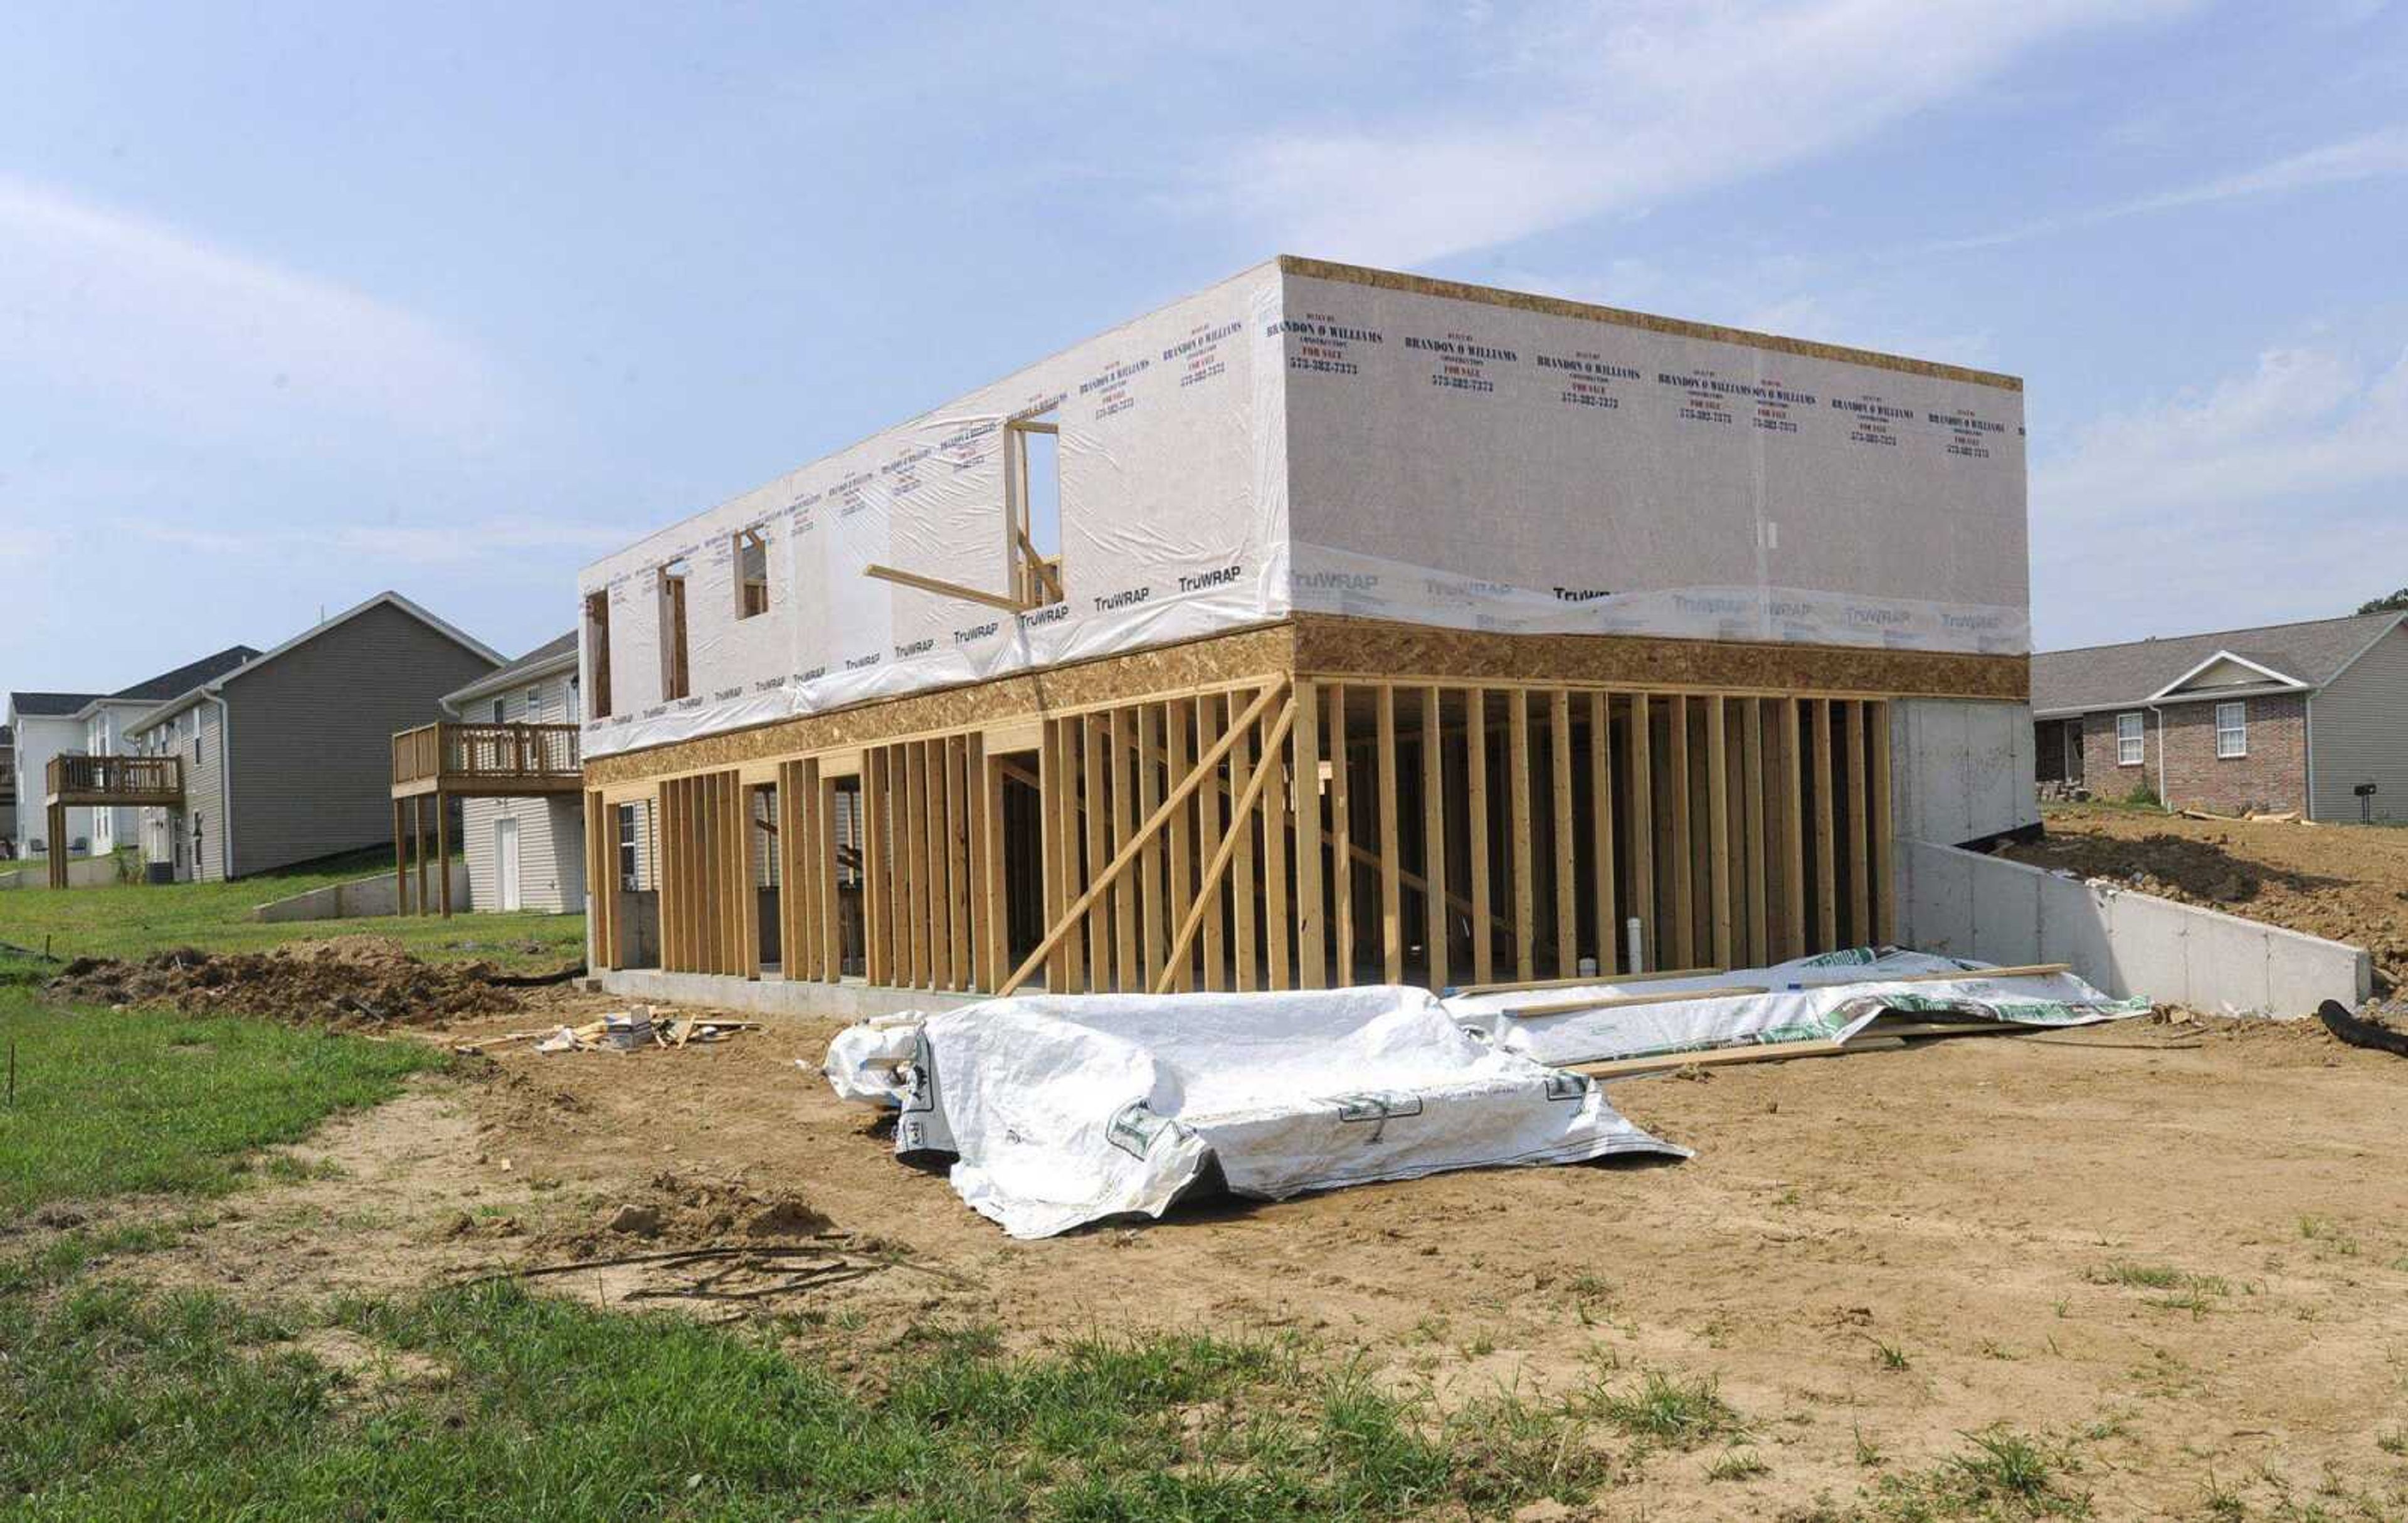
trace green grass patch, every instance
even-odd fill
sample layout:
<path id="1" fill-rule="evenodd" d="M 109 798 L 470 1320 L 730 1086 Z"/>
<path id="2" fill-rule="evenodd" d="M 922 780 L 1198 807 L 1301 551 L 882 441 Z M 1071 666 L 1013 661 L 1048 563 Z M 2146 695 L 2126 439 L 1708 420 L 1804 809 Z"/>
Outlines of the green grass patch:
<path id="1" fill-rule="evenodd" d="M 298 1141 L 331 1113 L 377 1103 L 396 1094 L 405 1075 L 443 1063 L 441 1053 L 415 1042 L 376 1042 L 234 1017 L 194 1017 L 167 1013 L 102 1011 L 53 1005 L 0 978 L 0 1064 L 13 1042 L 17 1068 L 15 1103 L 0 1106 L 0 1220 L 56 1200 L 90 1200 L 136 1191 L 211 1196 L 231 1189 L 251 1170 L 254 1149 Z"/>
<path id="2" fill-rule="evenodd" d="M 460 914 L 448 921 L 438 916 L 393 916 L 265 924 L 250 918 L 255 907 L 288 896 L 392 870 L 390 852 L 367 851 L 229 883 L 124 884 L 73 889 L 21 888 L 0 891 L 0 941 L 63 957 L 84 955 L 132 958 L 172 947 L 192 946 L 213 952 L 260 951 L 290 942 L 354 934 L 388 935 L 430 961 L 487 959 L 523 969 L 552 968 L 582 957 L 585 936 L 583 916 L 526 912 Z"/>
<path id="3" fill-rule="evenodd" d="M 1685 1379 L 1657 1369 L 1644 1372 L 1636 1389 L 1618 1392 L 1600 1391 L 1591 1399 L 1596 1415 L 1630 1435 L 1685 1449 L 1714 1438 L 1736 1435 L 1742 1427 L 1739 1414 L 1720 1396 L 1718 1381 L 1708 1375 Z"/>
<path id="4" fill-rule="evenodd" d="M 1941 1464 L 1913 1474 L 1883 1478 L 1874 1493 L 1873 1516 L 1903 1523 L 1927 1523 L 1937 1519 L 1990 1518 L 2088 1517 L 2093 1510 L 2087 1494 L 2076 1488 L 2071 1478 L 2082 1468 L 2071 1446 L 2001 1427 L 1968 1435 L 1969 1448 Z"/>
<path id="5" fill-rule="evenodd" d="M 1217 1520 L 1499 1516 L 1541 1496 L 1581 1501 L 1604 1483 L 1605 1470 L 1566 1412 L 1516 1403 L 1443 1420 L 1417 1401 L 1382 1393 L 1358 1372 L 1314 1371 L 1293 1344 L 1176 1336 L 1093 1340 L 1031 1358 L 998 1355 L 985 1339 L 930 1340 L 898 1351 L 876 1381 L 855 1386 L 778 1347 L 779 1329 L 719 1331 L 666 1315 L 626 1317 L 498 1286 L 337 1306 L 311 1318 L 244 1309 L 222 1299 L 93 1284 L 39 1298 L 0 1294 L 0 1401 L 11 1435 L 0 1451 L 0 1489 L 26 1518 L 433 1516 L 525 1523 L 588 1517 Z"/>

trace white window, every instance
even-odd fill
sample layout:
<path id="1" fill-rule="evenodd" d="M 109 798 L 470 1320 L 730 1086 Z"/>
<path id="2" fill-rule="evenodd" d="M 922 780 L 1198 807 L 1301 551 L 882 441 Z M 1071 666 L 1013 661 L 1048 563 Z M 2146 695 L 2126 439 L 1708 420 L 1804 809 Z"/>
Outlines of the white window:
<path id="1" fill-rule="evenodd" d="M 501 697 L 496 697 L 491 700 L 491 723 L 497 725 L 506 723 L 506 699 Z"/>
<path id="2" fill-rule="evenodd" d="M 2121 767 L 2139 767 L 2144 761 L 2143 715 L 2138 712 L 2128 712 L 2116 715 L 2117 765 Z"/>
<path id="3" fill-rule="evenodd" d="M 2246 705 L 2245 699 L 2217 703 L 2215 710 L 2215 727 L 2216 756 L 2220 759 L 2244 758 L 2247 754 Z"/>
<path id="4" fill-rule="evenodd" d="M 540 685 L 528 687 L 523 694 L 524 720 L 530 724 L 541 722 L 544 714 Z"/>

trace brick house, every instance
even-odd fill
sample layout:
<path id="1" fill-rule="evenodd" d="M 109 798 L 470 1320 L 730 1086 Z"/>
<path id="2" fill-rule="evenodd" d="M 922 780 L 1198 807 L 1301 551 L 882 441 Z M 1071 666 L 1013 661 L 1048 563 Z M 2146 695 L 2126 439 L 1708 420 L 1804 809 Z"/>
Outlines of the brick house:
<path id="1" fill-rule="evenodd" d="M 2299 810 L 2319 821 L 2408 821 L 2408 615 L 2398 611 L 2035 654 L 2031 680 L 2038 780 L 2084 785 L 2095 796 L 2120 799 L 2146 788 L 2172 808 L 2194 807 L 2227 812 Z"/>

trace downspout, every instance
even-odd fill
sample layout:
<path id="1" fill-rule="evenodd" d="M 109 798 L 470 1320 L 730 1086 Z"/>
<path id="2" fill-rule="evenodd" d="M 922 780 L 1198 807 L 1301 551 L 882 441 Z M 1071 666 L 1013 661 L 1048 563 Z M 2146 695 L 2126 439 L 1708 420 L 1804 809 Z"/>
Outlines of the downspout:
<path id="1" fill-rule="evenodd" d="M 222 881 L 233 881 L 232 786 L 231 710 L 218 690 L 204 690 L 203 698 L 217 705 L 221 717 L 219 772 L 220 795 Z"/>
<path id="2" fill-rule="evenodd" d="M 2313 705 L 2315 692 L 2312 690 L 2303 697 L 2303 743 L 2305 754 L 2306 796 L 2303 801 L 2302 817 L 2312 822 L 2316 819 L 2315 771 L 2313 726 Z"/>
<path id="3" fill-rule="evenodd" d="M 2157 715 L 2159 775 L 2159 793 L 2162 810 L 2171 813 L 2175 810 L 2171 798 L 2169 779 L 2167 717 L 2162 708 L 2151 704 L 2151 709 Z"/>

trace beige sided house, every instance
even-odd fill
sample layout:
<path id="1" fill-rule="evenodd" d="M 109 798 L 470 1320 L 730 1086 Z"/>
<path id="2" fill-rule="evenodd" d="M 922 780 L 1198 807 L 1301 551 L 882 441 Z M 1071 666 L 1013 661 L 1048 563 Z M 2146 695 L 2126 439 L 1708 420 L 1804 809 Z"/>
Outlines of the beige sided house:
<path id="1" fill-rule="evenodd" d="M 443 697 L 502 664 L 498 654 L 396 593 L 385 592 L 150 710 L 126 726 L 136 754 L 93 759 L 87 802 L 142 806 L 141 841 L 148 858 L 178 881 L 236 878 L 380 843 L 389 829 L 392 733 L 434 709 Z"/>
<path id="2" fill-rule="evenodd" d="M 2023 395 L 2014 377 L 1454 282 L 1283 255 L 650 535 L 580 575 L 591 961 L 609 987 L 766 1006 L 877 1008 L 992 990 L 1312 989 L 1360 983 L 1484 983 L 1685 966 L 1734 967 L 1913 934 L 1893 866 L 1899 839 L 1957 843 L 2033 825 Z"/>
<path id="3" fill-rule="evenodd" d="M 2223 812 L 2301 811 L 2313 820 L 2408 821 L 2408 614 L 2394 611 L 2036 654 L 2031 663 L 2038 780 L 2081 786 L 2099 797 L 2122 798 L 2146 788 L 2171 808 L 2200 808 Z"/>
<path id="4" fill-rule="evenodd" d="M 461 848 L 467 861 L 471 910 L 581 912 L 585 905 L 585 843 L 577 747 L 580 692 L 578 638 L 573 629 L 445 697 L 444 707 L 459 723 L 422 728 L 395 739 L 397 800 L 423 793 L 406 774 L 418 741 L 432 728 L 439 747 L 452 752 L 455 775 L 480 762 L 488 774 L 504 768 L 535 775 L 518 780 L 527 785 L 500 793 L 473 788 L 461 793 Z"/>

